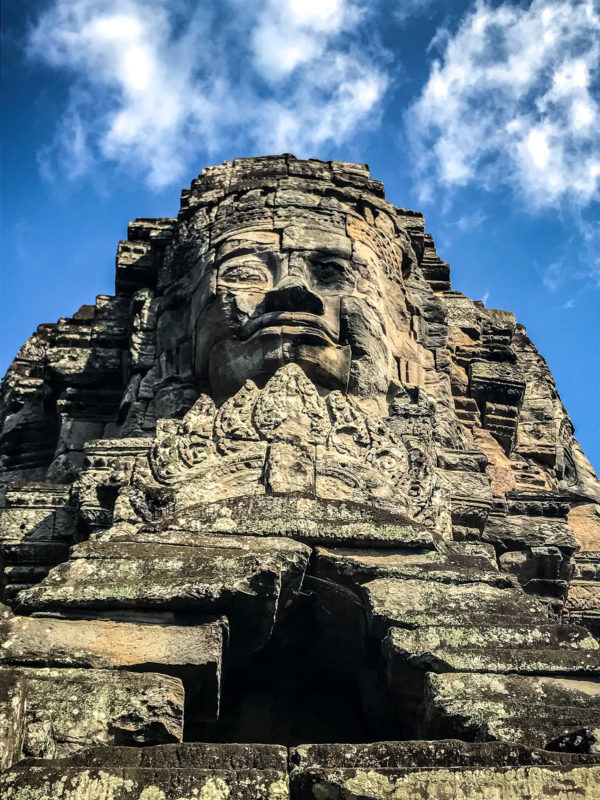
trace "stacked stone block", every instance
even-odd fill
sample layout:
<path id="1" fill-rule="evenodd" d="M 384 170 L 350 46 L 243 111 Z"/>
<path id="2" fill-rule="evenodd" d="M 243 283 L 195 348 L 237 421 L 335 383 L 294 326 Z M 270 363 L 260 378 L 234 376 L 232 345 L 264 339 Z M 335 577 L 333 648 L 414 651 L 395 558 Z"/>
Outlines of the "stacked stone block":
<path id="1" fill-rule="evenodd" d="M 0 735 L 3 794 L 13 800 L 99 798 L 154 800 L 254 798 L 426 797 L 444 799 L 600 797 L 600 749 L 600 483 L 579 446 L 546 364 L 511 313 L 489 309 L 451 289 L 449 266 L 441 259 L 419 213 L 391 205 L 365 165 L 298 159 L 286 154 L 209 166 L 183 193 L 178 217 L 135 220 L 117 251 L 115 292 L 53 325 L 40 326 L 10 367 L 0 392 L 0 559 L 3 569 L 0 632 Z"/>

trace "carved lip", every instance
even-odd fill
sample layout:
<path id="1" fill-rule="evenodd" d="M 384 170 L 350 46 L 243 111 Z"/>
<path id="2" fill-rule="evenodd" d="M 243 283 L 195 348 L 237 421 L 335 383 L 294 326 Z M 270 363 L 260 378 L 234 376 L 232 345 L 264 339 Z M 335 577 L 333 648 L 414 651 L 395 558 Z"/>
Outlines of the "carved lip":
<path id="1" fill-rule="evenodd" d="M 242 329 L 242 339 L 250 339 L 255 333 L 266 328 L 296 327 L 301 328 L 313 328 L 324 334 L 334 343 L 336 343 L 339 335 L 330 328 L 322 317 L 313 314 L 301 312 L 290 312 L 274 311 L 249 319 Z"/>

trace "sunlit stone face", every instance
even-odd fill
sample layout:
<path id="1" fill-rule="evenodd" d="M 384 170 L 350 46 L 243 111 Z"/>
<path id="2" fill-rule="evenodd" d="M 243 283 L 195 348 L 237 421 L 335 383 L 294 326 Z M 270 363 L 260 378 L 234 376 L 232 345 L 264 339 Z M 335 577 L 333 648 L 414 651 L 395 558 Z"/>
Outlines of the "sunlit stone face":
<path id="1" fill-rule="evenodd" d="M 318 387 L 354 392 L 386 392 L 390 381 L 398 378 L 393 343 L 400 329 L 407 329 L 406 305 L 401 280 L 392 280 L 387 276 L 376 249 L 354 238 L 324 217 L 315 225 L 289 225 L 280 229 L 235 229 L 222 235 L 215 248 L 214 263 L 209 269 L 210 297 L 201 314 L 196 334 L 196 373 L 208 378 L 213 396 L 218 399 L 232 396 L 249 378 L 262 386 L 283 364 L 298 363 Z M 403 252 L 398 247 L 398 260 Z"/>

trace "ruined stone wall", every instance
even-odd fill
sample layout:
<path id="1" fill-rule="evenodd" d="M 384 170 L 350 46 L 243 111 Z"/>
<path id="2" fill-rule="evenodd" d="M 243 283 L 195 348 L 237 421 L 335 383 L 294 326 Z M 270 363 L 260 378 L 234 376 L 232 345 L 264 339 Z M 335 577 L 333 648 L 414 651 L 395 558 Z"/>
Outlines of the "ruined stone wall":
<path id="1" fill-rule="evenodd" d="M 483 798 L 502 786 L 502 797 L 599 797 L 600 701 L 600 483 L 579 446 L 547 365 L 511 313 L 490 309 L 451 289 L 449 267 L 438 255 L 420 213 L 392 206 L 365 165 L 298 159 L 285 155 L 235 161 L 205 169 L 184 193 L 177 219 L 136 219 L 117 249 L 115 294 L 35 332 L 7 371 L 0 396 L 0 552 L 4 609 L 0 632 L 0 740 L 10 798 L 79 797 L 287 796 L 289 776 L 295 797 L 408 796 Z"/>

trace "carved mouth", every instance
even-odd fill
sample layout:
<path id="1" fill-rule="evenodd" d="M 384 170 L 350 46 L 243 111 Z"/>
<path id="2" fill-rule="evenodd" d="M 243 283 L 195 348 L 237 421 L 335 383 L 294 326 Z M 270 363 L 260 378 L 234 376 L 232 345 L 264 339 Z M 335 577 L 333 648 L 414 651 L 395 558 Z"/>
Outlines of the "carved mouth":
<path id="1" fill-rule="evenodd" d="M 326 336 L 334 345 L 338 340 L 338 332 L 332 330 L 322 317 L 308 313 L 275 311 L 263 314 L 257 317 L 252 318 L 244 325 L 241 338 L 245 340 L 250 338 L 260 331 L 270 328 L 310 328 Z"/>

